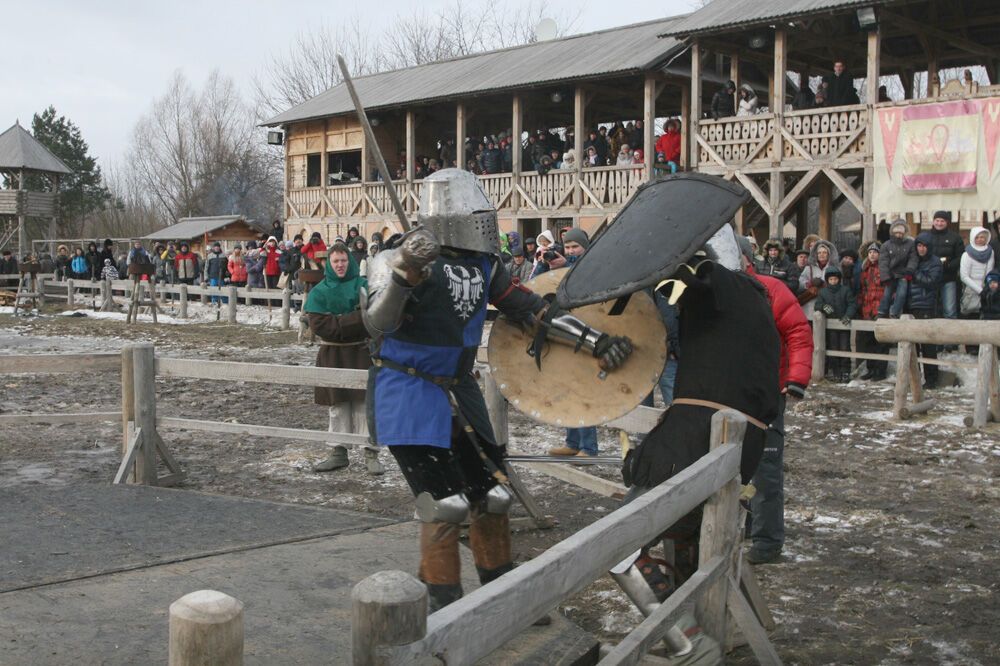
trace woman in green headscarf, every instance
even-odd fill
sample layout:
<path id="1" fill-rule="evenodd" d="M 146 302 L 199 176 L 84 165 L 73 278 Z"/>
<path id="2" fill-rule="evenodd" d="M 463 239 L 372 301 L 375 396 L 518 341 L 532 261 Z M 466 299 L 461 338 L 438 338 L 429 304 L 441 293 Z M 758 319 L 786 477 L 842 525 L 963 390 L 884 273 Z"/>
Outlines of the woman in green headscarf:
<path id="1" fill-rule="evenodd" d="M 310 290 L 304 307 L 310 328 L 321 341 L 316 362 L 316 367 L 362 369 L 367 370 L 371 364 L 368 346 L 368 338 L 359 307 L 360 291 L 368 282 L 360 276 L 358 266 L 344 243 L 336 243 L 329 249 L 324 279 Z M 364 390 L 315 387 L 315 403 L 329 407 L 329 431 L 368 435 Z M 348 466 L 347 447 L 338 445 L 333 447 L 330 457 L 314 467 L 314 471 L 330 471 Z M 378 459 L 378 449 L 374 446 L 365 446 L 365 462 L 370 474 L 384 474 L 384 468 Z"/>

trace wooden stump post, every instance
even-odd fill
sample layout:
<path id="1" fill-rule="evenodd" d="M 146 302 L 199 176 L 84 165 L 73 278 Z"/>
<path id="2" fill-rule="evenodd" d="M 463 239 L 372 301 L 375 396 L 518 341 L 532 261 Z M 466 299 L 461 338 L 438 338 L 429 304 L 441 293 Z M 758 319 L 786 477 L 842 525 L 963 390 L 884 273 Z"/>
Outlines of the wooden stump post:
<path id="1" fill-rule="evenodd" d="M 351 594 L 352 606 L 351 636 L 352 640 L 352 663 L 356 666 L 374 666 L 381 663 L 378 657 L 378 647 L 404 645 L 421 639 L 426 635 L 428 602 L 426 586 L 411 575 L 401 571 L 380 571 L 364 579 L 354 587 Z"/>
<path id="2" fill-rule="evenodd" d="M 136 429 L 141 429 L 142 441 L 138 443 L 139 449 L 136 455 L 136 483 L 148 485 L 157 485 L 156 458 L 156 407 L 155 362 L 154 346 L 148 342 L 134 345 L 133 352 L 134 401 Z"/>
<path id="3" fill-rule="evenodd" d="M 207 305 L 210 303 L 210 299 L 208 285 L 206 282 L 201 282 L 200 286 L 202 290 L 201 297 L 201 301 L 203 305 Z"/>
<path id="4" fill-rule="evenodd" d="M 38 275 L 36 282 L 36 288 L 38 296 L 38 307 L 44 305 L 45 299 L 44 285 L 46 280 L 44 276 Z"/>
<path id="5" fill-rule="evenodd" d="M 740 511 L 739 497 L 740 493 L 740 480 L 738 476 L 732 479 L 707 501 L 704 506 L 701 530 L 699 554 L 699 567 L 704 567 L 716 556 L 730 559 L 730 575 L 738 576 L 734 556 L 738 556 L 738 544 L 742 527 L 739 523 Z M 728 576 L 724 576 L 705 593 L 698 605 L 701 626 L 711 636 L 724 645 L 727 635 L 726 631 L 728 588 Z M 719 410 L 712 418 L 710 450 L 728 443 L 742 443 L 747 426 L 746 418 L 732 410 Z"/>
<path id="6" fill-rule="evenodd" d="M 71 279 L 66 279 L 67 301 L 67 307 L 75 307 L 75 302 L 73 280 Z"/>
<path id="7" fill-rule="evenodd" d="M 121 352 L 122 360 L 121 382 L 122 400 L 122 416 L 123 432 L 122 455 L 127 455 L 129 443 L 134 431 L 135 414 L 134 375 L 133 355 L 135 345 L 129 344 L 123 347 Z"/>
<path id="8" fill-rule="evenodd" d="M 813 324 L 813 346 L 812 369 L 812 383 L 820 382 L 825 377 L 826 367 L 826 317 L 822 312 L 814 311 L 812 316 Z"/>
<path id="9" fill-rule="evenodd" d="M 977 380 L 974 403 L 973 427 L 984 427 L 990 419 L 991 394 L 996 383 L 996 368 L 994 364 L 994 346 L 987 344 L 980 344 L 978 353 Z"/>
<path id="10" fill-rule="evenodd" d="M 246 291 L 246 296 L 244 304 L 248 306 L 252 305 L 252 297 L 250 294 L 252 287 L 248 285 L 245 287 Z"/>
<path id="11" fill-rule="evenodd" d="M 107 280 L 102 280 L 100 284 L 101 302 L 102 303 L 100 311 L 105 312 L 111 311 L 112 307 L 112 292 L 110 282 Z"/>
<path id="12" fill-rule="evenodd" d="M 188 285 L 182 283 L 179 287 L 179 314 L 180 318 L 184 319 L 188 318 Z"/>
<path id="13" fill-rule="evenodd" d="M 228 308 L 227 315 L 229 324 L 237 324 L 237 306 L 238 290 L 236 286 L 230 286 L 228 289 Z"/>
<path id="14" fill-rule="evenodd" d="M 914 346 L 912 342 L 899 342 L 897 346 L 897 356 L 896 381 L 894 389 L 893 417 L 898 420 L 903 419 L 903 411 L 906 406 L 906 400 L 908 392 L 911 386 L 912 360 Z"/>
<path id="15" fill-rule="evenodd" d="M 286 331 L 290 329 L 291 299 L 291 289 L 286 288 L 282 291 L 281 330 Z"/>
<path id="16" fill-rule="evenodd" d="M 235 598 L 215 590 L 201 590 L 184 595 L 169 606 L 169 635 L 168 666 L 239 666 L 243 665 L 244 635 L 243 604 Z"/>

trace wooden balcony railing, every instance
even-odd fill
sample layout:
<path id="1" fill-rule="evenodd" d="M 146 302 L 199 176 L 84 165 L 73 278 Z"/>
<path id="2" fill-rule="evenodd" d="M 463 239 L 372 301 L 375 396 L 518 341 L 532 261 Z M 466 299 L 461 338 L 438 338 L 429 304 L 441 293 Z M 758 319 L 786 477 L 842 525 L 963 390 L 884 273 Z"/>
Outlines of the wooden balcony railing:
<path id="1" fill-rule="evenodd" d="M 517 179 L 510 173 L 480 176 L 480 181 L 489 199 L 499 211 L 514 210 L 548 212 L 577 212 L 581 209 L 615 210 L 623 205 L 645 180 L 644 167 L 639 165 L 624 167 L 603 167 L 584 169 L 579 180 L 573 170 L 556 170 L 543 174 L 525 171 Z M 320 187 L 289 189 L 286 199 L 286 215 L 294 219 L 325 219 L 378 217 L 393 216 L 392 206 L 386 185 L 380 181 Z M 421 179 L 411 183 L 401 180 L 392 182 L 406 211 L 411 214 L 418 212 L 420 195 L 423 185 Z M 579 187 L 583 206 L 577 207 L 575 194 Z"/>
<path id="2" fill-rule="evenodd" d="M 820 156 L 836 156 L 855 155 L 863 157 L 867 146 L 868 107 L 864 105 L 856 105 L 833 108 L 786 112 L 783 117 L 783 127 L 786 131 L 783 153 L 785 158 L 792 159 L 804 158 L 811 159 Z"/>

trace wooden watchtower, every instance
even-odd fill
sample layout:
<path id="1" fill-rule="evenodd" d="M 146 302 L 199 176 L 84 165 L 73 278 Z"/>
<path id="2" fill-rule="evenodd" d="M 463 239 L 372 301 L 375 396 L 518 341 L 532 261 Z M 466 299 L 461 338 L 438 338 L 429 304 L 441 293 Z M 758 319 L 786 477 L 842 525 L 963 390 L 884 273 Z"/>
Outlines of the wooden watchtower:
<path id="1" fill-rule="evenodd" d="M 27 218 L 45 218 L 50 220 L 49 236 L 53 238 L 58 207 L 58 190 L 61 176 L 74 173 L 69 167 L 32 136 L 26 129 L 16 123 L 0 135 L 0 224 L 0 249 L 10 244 L 16 246 L 19 262 L 28 251 L 28 241 L 25 230 Z M 31 191 L 28 186 L 39 181 L 48 189 L 41 191 Z M 32 180 L 33 175 L 42 177 Z"/>

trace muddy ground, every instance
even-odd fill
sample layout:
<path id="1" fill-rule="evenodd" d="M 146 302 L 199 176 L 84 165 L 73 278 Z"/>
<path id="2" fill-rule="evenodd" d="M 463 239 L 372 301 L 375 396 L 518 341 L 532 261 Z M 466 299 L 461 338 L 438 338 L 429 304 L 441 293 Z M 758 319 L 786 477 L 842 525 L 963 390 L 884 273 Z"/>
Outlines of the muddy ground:
<path id="1" fill-rule="evenodd" d="M 930 415 L 899 424 L 889 420 L 893 384 L 855 381 L 848 385 L 821 384 L 787 414 L 787 543 L 781 562 L 757 568 L 778 627 L 771 637 L 787 664 L 1000 664 L 996 627 L 1000 624 L 998 534 L 1000 530 L 1000 428 L 972 432 L 960 424 L 971 411 L 971 388 L 952 388 L 931 392 L 940 404 Z M 322 475 L 309 470 L 324 454 L 323 444 L 169 430 L 163 436 L 188 475 L 182 487 L 216 493 L 346 508 L 397 517 L 412 515 L 411 497 L 394 463 L 384 477 L 366 476 L 358 453 L 349 470 Z M 151 341 L 166 356 L 311 365 L 316 349 L 295 343 L 295 333 L 277 331 L 265 325 L 195 324 L 127 327 L 119 321 L 57 316 L 49 310 L 46 316 L 18 319 L 0 313 L 0 354 L 116 351 L 127 341 Z M 8 427 L 0 434 L 0 488 L 21 484 L 107 483 L 115 473 L 121 444 L 120 426 L 110 424 Z M 159 381 L 159 412 L 164 415 L 318 429 L 326 427 L 326 409 L 311 404 L 312 389 L 193 380 Z M 4 413 L 96 411 L 120 409 L 118 374 L 91 372 L 63 375 L 10 375 L 0 378 L 0 410 Z M 524 472 L 525 480 L 546 512 L 559 520 L 554 530 L 520 530 L 515 537 L 516 559 L 524 561 L 614 509 L 616 502 L 533 472 Z M 601 580 L 564 604 L 561 610 L 583 627 L 612 641 L 640 619 L 608 580 Z M 540 454 L 560 440 L 560 433 L 511 414 L 512 446 Z M 612 432 L 602 430 L 601 443 L 608 453 L 618 447 Z M 744 647 L 732 655 L 732 663 L 754 663 Z M 608 468 L 599 473 L 617 479 L 617 470 Z"/>

